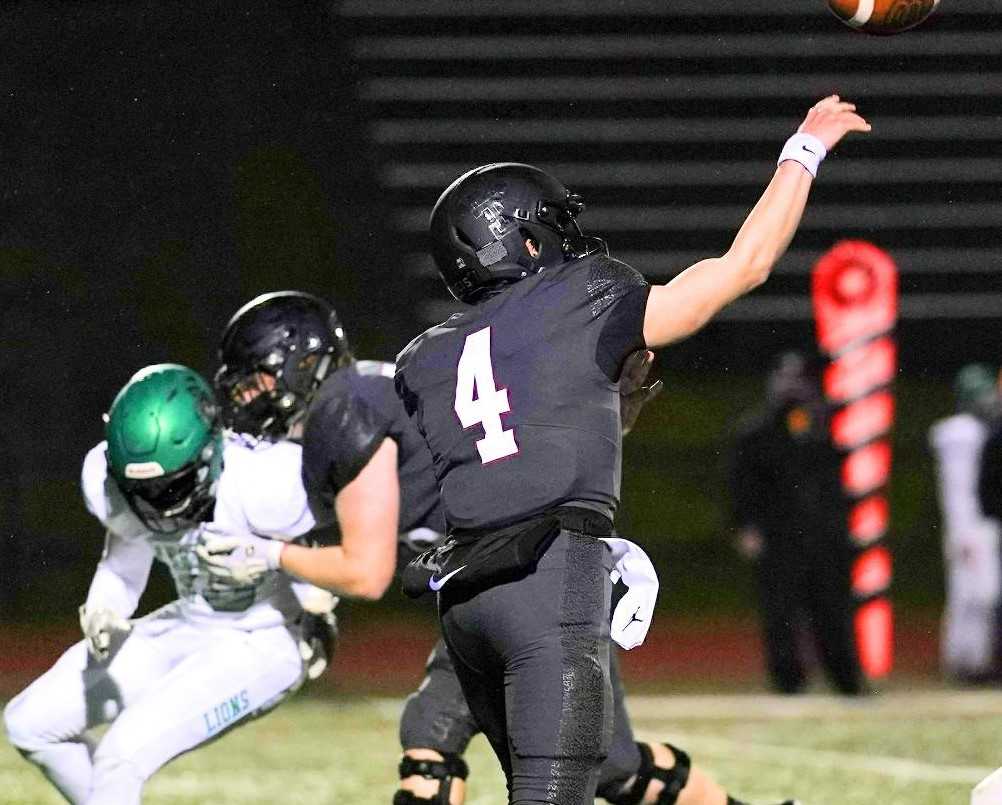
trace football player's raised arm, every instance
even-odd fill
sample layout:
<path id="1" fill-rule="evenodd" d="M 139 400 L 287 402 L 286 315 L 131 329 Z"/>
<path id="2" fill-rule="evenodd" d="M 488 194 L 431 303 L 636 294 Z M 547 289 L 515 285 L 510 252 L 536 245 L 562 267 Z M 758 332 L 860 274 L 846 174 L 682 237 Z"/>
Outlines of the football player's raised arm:
<path id="1" fill-rule="evenodd" d="M 280 560 L 282 569 L 301 579 L 344 595 L 374 600 L 379 599 L 390 585 L 395 571 L 399 521 L 399 482 L 397 474 L 397 445 L 391 438 L 384 438 L 376 452 L 355 478 L 338 492 L 334 502 L 341 535 L 341 545 L 313 548 L 290 544 L 284 545 Z"/>
<path id="2" fill-rule="evenodd" d="M 870 131 L 870 125 L 855 112 L 855 106 L 832 95 L 813 106 L 798 130 L 801 140 L 791 138 L 781 156 L 781 161 L 770 183 L 744 222 L 727 252 L 722 256 L 701 261 L 686 269 L 666 285 L 653 287 L 648 299 L 644 322 L 644 338 L 649 347 L 662 347 L 693 334 L 726 305 L 764 282 L 792 239 L 804 211 L 817 162 L 850 131 Z"/>
<path id="3" fill-rule="evenodd" d="M 85 605 L 89 611 L 107 610 L 123 618 L 129 618 L 137 608 L 140 597 L 146 586 L 153 561 L 153 549 L 145 539 L 126 540 L 109 530 L 106 534 L 104 550 L 90 585 Z"/>

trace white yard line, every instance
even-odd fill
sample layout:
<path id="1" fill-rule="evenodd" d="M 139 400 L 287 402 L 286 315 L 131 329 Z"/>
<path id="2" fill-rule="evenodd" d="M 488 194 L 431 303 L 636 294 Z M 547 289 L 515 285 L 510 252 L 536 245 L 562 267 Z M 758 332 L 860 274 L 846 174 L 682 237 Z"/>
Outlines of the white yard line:
<path id="1" fill-rule="evenodd" d="M 887 692 L 861 698 L 817 694 L 790 696 L 763 694 L 637 695 L 627 695 L 627 704 L 632 719 L 639 722 L 654 720 L 772 720 L 777 721 L 836 717 L 842 720 L 868 720 L 882 718 L 947 718 L 1002 717 L 1002 691 L 947 691 Z M 397 721 L 404 705 L 403 698 L 372 697 L 364 700 L 386 721 Z"/>
<path id="2" fill-rule="evenodd" d="M 742 757 L 759 756 L 768 763 L 775 764 L 810 766 L 818 768 L 862 771 L 911 782 L 955 783 L 973 786 L 994 770 L 988 767 L 958 766 L 928 763 L 895 757 L 811 749 L 792 746 L 756 743 L 689 734 L 679 734 L 668 738 L 690 751 L 694 750 L 702 753 Z M 636 733 L 641 740 L 660 741 L 666 737 L 662 734 L 643 730 Z"/>
<path id="3" fill-rule="evenodd" d="M 893 717 L 900 718 L 1002 717 L 1002 692 L 984 691 L 918 691 L 877 694 L 860 700 L 827 695 L 808 695 L 792 697 L 763 694 L 742 694 L 659 696 L 628 696 L 630 714 L 639 727 L 637 737 L 649 740 L 665 740 L 665 733 L 648 728 L 651 721 L 771 720 L 775 721 L 837 717 L 842 720 L 876 720 Z M 907 781 L 973 785 L 992 772 L 994 768 L 930 763 L 905 758 L 741 741 L 680 732 L 668 739 L 697 752 L 724 756 L 753 755 L 770 764 L 781 758 L 783 763 L 822 768 L 852 769 Z M 395 722 L 399 717 L 403 703 L 401 699 L 371 698 L 366 701 L 386 721 Z"/>
<path id="4" fill-rule="evenodd" d="M 667 720 L 677 719 L 722 720 L 741 719 L 788 720 L 837 717 L 844 720 L 867 719 L 886 717 L 902 718 L 949 717 L 1002 717 L 1002 691 L 916 691 L 885 693 L 858 698 L 818 694 L 793 696 L 754 694 L 627 696 L 627 703 L 632 718 L 641 721 L 650 719 Z"/>
<path id="5" fill-rule="evenodd" d="M 391 722 L 395 722 L 399 721 L 405 702 L 404 698 L 374 697 L 364 698 L 364 702 L 375 710 L 384 721 Z"/>

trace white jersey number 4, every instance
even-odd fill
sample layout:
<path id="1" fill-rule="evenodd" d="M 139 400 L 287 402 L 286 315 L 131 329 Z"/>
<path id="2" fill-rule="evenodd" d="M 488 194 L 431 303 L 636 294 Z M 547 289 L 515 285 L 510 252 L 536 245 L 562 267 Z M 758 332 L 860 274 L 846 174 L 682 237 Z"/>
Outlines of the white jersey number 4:
<path id="1" fill-rule="evenodd" d="M 500 414 L 510 412 L 507 388 L 496 388 L 490 349 L 491 328 L 487 327 L 467 336 L 458 365 L 454 409 L 464 429 L 480 424 L 483 428 L 485 437 L 475 442 L 483 464 L 518 453 L 513 429 L 504 429 Z"/>

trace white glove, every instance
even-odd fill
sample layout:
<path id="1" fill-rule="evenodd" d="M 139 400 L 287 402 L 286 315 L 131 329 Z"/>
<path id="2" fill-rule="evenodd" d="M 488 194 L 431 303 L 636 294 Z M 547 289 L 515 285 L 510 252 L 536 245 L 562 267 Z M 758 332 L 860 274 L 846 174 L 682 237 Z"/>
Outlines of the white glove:
<path id="1" fill-rule="evenodd" d="M 130 622 L 111 610 L 103 608 L 88 611 L 86 605 L 80 605 L 79 610 L 79 618 L 81 630 L 87 643 L 88 651 L 92 657 L 102 662 L 109 657 L 113 638 L 117 635 L 127 635 L 131 630 L 132 626 Z"/>
<path id="2" fill-rule="evenodd" d="M 330 591 L 302 581 L 292 581 L 291 586 L 294 594 L 305 612 L 313 614 L 322 615 L 332 612 L 340 602 L 340 598 Z"/>
<path id="3" fill-rule="evenodd" d="M 615 566 L 610 573 L 613 583 L 620 581 L 629 589 L 618 602 L 613 613 L 611 628 L 612 639 L 624 649 L 629 650 L 642 644 L 650 627 L 659 586 L 657 574 L 647 554 L 636 543 L 620 538 L 601 538 L 612 550 Z"/>
<path id="4" fill-rule="evenodd" d="M 258 584 L 267 572 L 280 569 L 280 556 L 285 543 L 281 541 L 259 537 L 250 533 L 228 534 L 213 530 L 210 524 L 202 529 L 195 551 L 201 567 L 213 578 L 238 586 L 252 586 Z"/>

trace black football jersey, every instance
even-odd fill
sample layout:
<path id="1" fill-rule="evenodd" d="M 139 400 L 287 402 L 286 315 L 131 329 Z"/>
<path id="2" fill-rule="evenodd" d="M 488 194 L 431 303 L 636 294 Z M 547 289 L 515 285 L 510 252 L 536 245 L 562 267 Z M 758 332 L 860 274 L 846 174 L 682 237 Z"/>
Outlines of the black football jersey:
<path id="1" fill-rule="evenodd" d="M 442 535 L 445 528 L 429 452 L 422 437 L 408 417 L 394 389 L 393 364 L 371 361 L 359 361 L 336 371 L 326 379 L 312 400 L 306 419 L 303 441 L 302 477 L 313 515 L 321 526 L 335 522 L 334 499 L 336 494 L 356 477 L 369 461 L 385 438 L 390 437 L 397 443 L 400 492 L 400 530 L 402 537 L 415 529 L 428 528 Z"/>
<path id="2" fill-rule="evenodd" d="M 643 347 L 643 319 L 650 287 L 636 270 L 604 255 L 590 255 L 517 282 L 419 336 L 397 357 L 397 392 L 430 447 L 446 519 L 451 528 L 484 528 L 516 522 L 561 504 L 575 503 L 612 515 L 619 500 L 621 465 L 621 433 L 618 380 L 623 361 L 630 352 Z"/>

